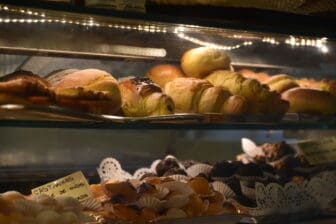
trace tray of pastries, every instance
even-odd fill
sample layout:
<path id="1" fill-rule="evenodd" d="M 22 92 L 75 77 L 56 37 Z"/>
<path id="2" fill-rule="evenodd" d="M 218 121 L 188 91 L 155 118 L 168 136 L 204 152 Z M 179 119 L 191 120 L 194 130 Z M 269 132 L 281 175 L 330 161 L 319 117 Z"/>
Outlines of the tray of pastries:
<path id="1" fill-rule="evenodd" d="M 326 121 L 334 123 L 336 112 L 336 80 L 297 79 L 287 74 L 281 74 L 269 75 L 265 73 L 257 73 L 247 69 L 242 69 L 235 71 L 231 64 L 231 60 L 224 50 L 207 47 L 198 47 L 187 51 L 181 56 L 180 65 L 168 64 L 159 64 L 152 67 L 144 74 L 116 79 L 109 72 L 92 68 L 82 70 L 74 69 L 63 69 L 55 71 L 43 78 L 28 71 L 16 71 L 0 78 L 0 115 L 2 119 L 15 118 L 24 119 L 85 120 L 119 122 L 173 122 L 193 122 L 198 123 L 229 122 L 308 122 Z"/>
<path id="2" fill-rule="evenodd" d="M 46 186 L 51 189 L 59 187 L 61 182 L 71 180 L 68 176 L 32 190 L 33 195 L 23 195 L 15 191 L 11 191 L 0 194 L 0 221 L 7 223 L 66 223 L 77 224 L 87 223 L 123 224 L 155 222 L 160 223 L 195 223 L 274 223 L 327 218 L 335 219 L 336 193 L 333 189 L 336 183 L 336 163 L 330 163 L 318 165 L 309 163 L 305 155 L 290 144 L 285 142 L 265 143 L 260 146 L 247 139 L 242 139 L 242 145 L 243 153 L 238 155 L 235 161 L 223 160 L 213 163 L 201 162 L 193 160 L 180 160 L 171 155 L 155 160 L 147 167 L 141 167 L 133 173 L 129 173 L 116 158 L 110 157 L 103 159 L 97 169 L 101 182 L 86 185 L 89 192 L 83 201 L 70 196 L 48 195 L 39 190 Z M 77 181 L 69 186 L 74 186 L 81 181 Z"/>

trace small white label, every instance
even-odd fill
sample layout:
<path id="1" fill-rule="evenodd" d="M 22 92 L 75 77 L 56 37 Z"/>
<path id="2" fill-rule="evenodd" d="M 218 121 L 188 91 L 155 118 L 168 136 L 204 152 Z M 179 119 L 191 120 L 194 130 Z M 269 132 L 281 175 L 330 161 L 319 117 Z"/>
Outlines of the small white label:
<path id="1" fill-rule="evenodd" d="M 36 188 L 32 189 L 31 191 L 33 195 L 45 194 L 53 197 L 60 196 L 74 197 L 80 201 L 82 201 L 92 196 L 91 189 L 90 191 L 89 185 L 85 177 L 81 171 L 79 171 L 72 174 L 56 180 Z"/>
<path id="2" fill-rule="evenodd" d="M 311 165 L 317 165 L 321 164 L 330 163 L 336 161 L 336 137 L 327 137 L 329 138 L 318 139 L 314 139 L 302 141 L 297 143 L 298 148 L 303 152 L 306 158 Z"/>

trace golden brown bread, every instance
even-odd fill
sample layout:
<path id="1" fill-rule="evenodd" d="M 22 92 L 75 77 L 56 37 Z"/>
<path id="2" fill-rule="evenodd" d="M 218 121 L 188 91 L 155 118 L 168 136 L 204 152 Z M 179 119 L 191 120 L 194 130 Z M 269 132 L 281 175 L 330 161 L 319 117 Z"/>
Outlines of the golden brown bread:
<path id="1" fill-rule="evenodd" d="M 328 92 L 315 89 L 307 88 L 303 88 L 297 87 L 299 88 L 294 88 L 287 91 L 282 94 L 282 99 L 289 101 L 290 105 L 289 112 L 296 113 L 304 113 L 320 115 L 336 115 L 336 99 L 332 94 Z"/>
<path id="2" fill-rule="evenodd" d="M 208 47 L 201 47 L 195 48 L 187 51 L 183 55 L 181 59 L 181 67 L 184 72 L 188 77 L 203 78 L 207 75 L 213 71 L 221 69 L 230 69 L 230 65 L 231 61 L 229 56 L 222 50 L 217 49 Z"/>
<path id="3" fill-rule="evenodd" d="M 122 110 L 125 116 L 141 117 L 150 116 L 156 116 L 161 115 L 170 114 L 174 113 L 174 108 L 175 108 L 173 100 L 167 95 L 162 92 L 161 88 L 152 82 L 147 78 L 132 78 L 120 82 L 119 85 L 121 91 L 122 99 Z"/>
<path id="4" fill-rule="evenodd" d="M 299 86 L 294 79 L 290 76 L 286 74 L 280 74 L 272 76 L 271 77 L 266 80 L 265 80 L 264 84 L 268 85 L 270 89 L 270 90 L 275 91 L 279 93 L 281 93 L 289 89 L 294 88 Z"/>
<path id="5" fill-rule="evenodd" d="M 208 76 L 206 78 L 209 82 L 216 86 L 220 86 L 225 88 L 229 90 L 232 94 L 237 95 L 243 96 L 247 100 L 248 106 L 248 113 L 251 114 L 265 113 L 266 114 L 284 114 L 288 109 L 289 103 L 281 99 L 280 94 L 269 90 L 267 86 L 260 84 L 257 80 L 253 79 L 248 79 L 237 73 L 225 70 L 219 70 L 212 73 Z"/>
<path id="6" fill-rule="evenodd" d="M 262 83 L 269 78 L 269 75 L 267 73 L 263 72 L 261 72 L 257 73 L 249 69 L 241 69 L 236 72 L 242 75 L 246 78 L 256 79 L 257 80 L 261 83 Z"/>
<path id="7" fill-rule="evenodd" d="M 177 78 L 172 81 L 166 84 L 165 89 L 165 93 L 172 97 L 175 103 L 176 111 L 186 113 L 221 113 L 229 115 L 239 115 L 244 114 L 246 110 L 246 106 L 245 99 L 239 96 L 232 96 L 228 91 L 221 87 L 214 87 L 212 84 L 205 80 L 193 78 Z"/>
<path id="8" fill-rule="evenodd" d="M 336 96 L 336 80 L 323 79 L 319 81 L 314 79 L 302 78 L 301 79 L 297 79 L 296 81 L 300 86 L 301 87 L 315 88 L 321 90 L 323 90 L 329 92 L 335 96 Z"/>
<path id="9" fill-rule="evenodd" d="M 154 83 L 158 84 L 161 88 L 164 88 L 165 84 L 171 81 L 176 78 L 185 76 L 183 73 L 177 66 L 169 64 L 158 64 L 160 65 L 153 66 L 146 74 L 147 77 L 151 79 Z"/>
<path id="10" fill-rule="evenodd" d="M 50 84 L 45 80 L 37 75 L 33 74 L 32 72 L 26 71 L 17 71 L 10 74 L 4 76 L 0 78 L 0 104 L 12 103 L 25 104 L 48 104 L 52 103 L 52 99 L 53 93 L 50 89 Z"/>
<path id="11" fill-rule="evenodd" d="M 115 114 L 120 110 L 121 102 L 121 97 L 119 88 L 116 79 L 112 77 L 112 75 L 104 71 L 96 69 L 87 69 L 83 70 L 77 71 L 66 75 L 54 85 L 54 89 L 56 97 L 56 101 L 58 105 L 74 109 L 78 109 L 83 111 L 100 114 Z"/>

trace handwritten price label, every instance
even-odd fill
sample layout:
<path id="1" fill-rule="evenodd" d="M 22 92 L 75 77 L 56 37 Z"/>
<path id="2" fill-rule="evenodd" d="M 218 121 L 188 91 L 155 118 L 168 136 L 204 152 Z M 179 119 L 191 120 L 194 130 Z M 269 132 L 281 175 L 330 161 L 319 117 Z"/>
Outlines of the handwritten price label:
<path id="1" fill-rule="evenodd" d="M 53 197 L 60 196 L 64 196 L 77 198 L 80 202 L 92 196 L 89 187 L 89 185 L 85 177 L 81 171 L 79 171 L 72 174 L 59 179 L 41 186 L 33 189 L 31 191 L 33 195 L 46 194 Z"/>
<path id="2" fill-rule="evenodd" d="M 315 140 L 308 140 L 296 143 L 299 148 L 304 154 L 311 165 L 317 165 L 321 164 L 330 163 L 336 161 L 336 137 L 328 137 L 330 138 L 326 138 Z"/>

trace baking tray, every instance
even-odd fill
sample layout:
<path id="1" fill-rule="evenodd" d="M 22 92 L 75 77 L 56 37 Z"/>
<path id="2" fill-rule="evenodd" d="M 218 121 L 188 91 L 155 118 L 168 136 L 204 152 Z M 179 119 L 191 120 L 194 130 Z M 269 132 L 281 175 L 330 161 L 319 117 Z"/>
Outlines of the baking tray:
<path id="1" fill-rule="evenodd" d="M 4 104 L 0 106 L 0 119 L 5 120 L 21 120 L 54 121 L 84 121 L 97 122 L 102 121 L 101 116 L 87 113 L 80 112 L 73 110 L 56 106 L 37 106 L 33 105 L 11 104 Z"/>
<path id="2" fill-rule="evenodd" d="M 179 113 L 181 114 L 163 115 L 158 116 L 138 117 L 127 117 L 111 115 L 100 115 L 107 121 L 109 121 L 121 123 L 171 123 L 196 123 L 203 122 L 205 119 L 204 115 L 199 114 L 195 114 Z"/>
<path id="3" fill-rule="evenodd" d="M 330 124 L 336 124 L 336 116 L 322 116 L 303 114 L 288 113 L 283 116 L 267 114 L 245 115 L 225 115 L 217 113 L 198 114 L 188 113 L 179 113 L 168 115 L 141 117 L 128 117 L 113 115 L 102 115 L 87 113 L 70 109 L 52 105 L 47 106 L 14 104 L 4 104 L 0 106 L 0 120 L 14 120 L 45 121 L 82 122 L 127 123 L 131 123 L 176 124 L 218 123 L 229 124 L 241 123 L 252 124 L 292 123 L 297 124 L 326 122 Z"/>
<path id="4" fill-rule="evenodd" d="M 92 122 L 103 122 L 126 123 L 196 123 L 203 122 L 205 118 L 205 115 L 195 114 L 178 114 L 166 115 L 147 117 L 128 117 L 112 115 L 99 115 L 88 113 L 78 111 L 57 106 L 50 105 L 48 106 L 31 105 L 13 104 L 4 104 L 0 106 L 0 120 L 22 120 L 45 121 L 51 121 Z"/>

